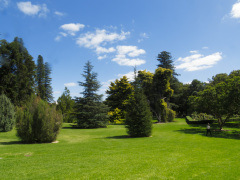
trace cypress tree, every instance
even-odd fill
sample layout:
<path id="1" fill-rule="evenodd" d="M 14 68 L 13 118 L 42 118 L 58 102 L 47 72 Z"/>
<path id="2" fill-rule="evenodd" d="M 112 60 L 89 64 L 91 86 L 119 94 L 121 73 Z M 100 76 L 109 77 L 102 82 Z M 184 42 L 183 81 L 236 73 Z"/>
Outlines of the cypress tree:
<path id="1" fill-rule="evenodd" d="M 51 68 L 49 64 L 49 63 L 46 62 L 44 66 L 45 68 L 45 91 L 46 89 L 45 100 L 48 102 L 52 102 L 53 100 L 53 93 L 51 84 L 52 78 L 50 77 L 51 73 Z"/>

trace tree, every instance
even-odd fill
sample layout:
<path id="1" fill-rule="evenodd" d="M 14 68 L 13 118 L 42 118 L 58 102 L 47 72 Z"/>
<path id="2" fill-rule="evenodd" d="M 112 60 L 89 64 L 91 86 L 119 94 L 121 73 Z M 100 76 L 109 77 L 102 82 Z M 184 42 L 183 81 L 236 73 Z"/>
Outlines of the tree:
<path id="1" fill-rule="evenodd" d="M 156 66 L 161 67 L 167 69 L 169 69 L 173 71 L 172 75 L 175 76 L 179 75 L 175 72 L 175 67 L 174 67 L 172 58 L 171 53 L 166 51 L 162 51 L 159 55 L 158 53 L 157 59 L 159 62 L 160 63 Z"/>
<path id="2" fill-rule="evenodd" d="M 110 111 L 112 112 L 116 111 L 116 109 L 120 110 L 121 118 L 122 119 L 126 118 L 125 117 L 124 112 L 126 111 L 127 107 L 127 105 L 126 107 L 128 101 L 133 95 L 133 87 L 129 82 L 126 76 L 124 76 L 119 80 L 115 80 L 115 82 L 111 82 L 110 87 L 109 85 L 109 90 L 106 91 L 106 94 L 108 94 L 108 96 L 106 99 L 105 103 L 110 107 Z"/>
<path id="3" fill-rule="evenodd" d="M 15 123 L 15 109 L 10 100 L 6 95 L 2 94 L 0 96 L 0 131 L 7 132 L 12 130 Z"/>
<path id="4" fill-rule="evenodd" d="M 89 61 L 88 61 L 84 67 L 84 73 L 81 75 L 85 78 L 85 82 L 79 82 L 79 85 L 83 87 L 84 91 L 80 93 L 84 96 L 76 99 L 76 110 L 75 110 L 77 121 L 77 127 L 82 128 L 91 128 L 106 127 L 108 120 L 107 114 L 108 110 L 108 107 L 101 102 L 101 97 L 103 96 L 96 93 L 100 87 L 100 83 L 97 80 L 97 73 L 96 73 L 92 71 L 93 67 Z"/>
<path id="5" fill-rule="evenodd" d="M 56 110 L 55 106 L 51 106 L 45 101 L 33 95 L 28 103 L 22 107 L 17 109 L 17 124 L 16 122 L 17 135 L 23 142 L 30 143 L 38 143 L 51 142 L 55 141 L 59 132 L 61 128 L 62 122 L 62 115 L 56 111 Z"/>
<path id="6" fill-rule="evenodd" d="M 138 74 L 138 79 L 144 91 L 145 96 L 146 95 L 150 105 L 151 109 L 151 110 L 158 120 L 158 122 L 167 122 L 167 118 L 168 116 L 167 112 L 172 112 L 167 110 L 168 109 L 165 99 L 170 97 L 173 93 L 173 91 L 170 87 L 170 83 L 169 82 L 171 78 L 172 74 L 172 70 L 159 67 L 159 68 L 156 69 L 154 74 L 144 71 L 139 71 Z"/>
<path id="7" fill-rule="evenodd" d="M 206 87 L 203 91 L 199 92 L 198 96 L 192 96 L 191 98 L 192 102 L 197 106 L 195 108 L 198 112 L 203 113 L 207 113 L 213 115 L 217 118 L 220 130 L 222 130 L 223 127 L 225 123 L 226 122 L 235 114 L 239 114 L 240 110 L 240 76 L 236 76 L 232 78 L 228 78 L 224 81 L 217 83 L 211 83 L 216 85 L 210 85 Z"/>
<path id="8" fill-rule="evenodd" d="M 45 100 L 46 99 L 46 95 L 45 80 L 45 68 L 43 60 L 43 58 L 40 54 L 38 57 L 37 64 L 37 79 L 36 77 L 37 83 L 37 95 L 41 97 L 41 99 Z"/>
<path id="9" fill-rule="evenodd" d="M 70 92 L 68 88 L 66 86 L 65 89 L 62 95 L 58 98 L 57 103 L 57 110 L 61 111 L 61 112 L 63 116 L 63 121 L 66 122 L 73 122 L 73 116 L 72 116 L 74 109 L 75 102 L 70 95 Z"/>
<path id="10" fill-rule="evenodd" d="M 138 86 L 138 81 L 137 83 L 135 78 L 136 85 L 135 83 L 134 89 L 134 93 L 133 98 L 129 99 L 127 111 L 125 125 L 126 123 L 127 132 L 130 136 L 135 137 L 147 137 L 151 136 L 152 130 L 152 115 L 148 101 L 141 88 L 141 87 Z"/>
<path id="11" fill-rule="evenodd" d="M 13 42 L 9 43 L 5 40 L 0 40 L 0 55 L 1 59 L 0 74 L 0 92 L 5 94 L 8 98 L 9 97 L 14 105 L 21 105 L 27 102 L 31 96 L 32 93 L 34 93 L 35 73 L 35 64 L 32 57 L 24 46 L 22 39 L 16 37 Z"/>
<path id="12" fill-rule="evenodd" d="M 45 96 L 45 100 L 48 102 L 52 102 L 53 100 L 53 93 L 51 84 L 52 78 L 50 77 L 51 71 L 51 69 L 49 63 L 46 62 L 44 66 L 45 70 L 45 84 L 44 82 L 46 92 Z"/>

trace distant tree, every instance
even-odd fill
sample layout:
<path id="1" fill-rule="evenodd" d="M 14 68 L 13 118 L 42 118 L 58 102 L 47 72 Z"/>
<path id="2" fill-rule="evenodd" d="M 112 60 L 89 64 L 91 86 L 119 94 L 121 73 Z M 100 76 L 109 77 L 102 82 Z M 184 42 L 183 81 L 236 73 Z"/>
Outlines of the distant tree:
<path id="1" fill-rule="evenodd" d="M 105 103 L 110 107 L 110 111 L 112 112 L 116 111 L 116 109 L 120 110 L 121 119 L 124 119 L 125 117 L 125 112 L 127 108 L 127 106 L 126 106 L 128 101 L 133 95 L 133 87 L 128 80 L 126 76 L 124 76 L 119 80 L 115 80 L 115 82 L 111 82 L 110 87 L 109 85 L 109 90 L 106 91 L 106 94 L 108 94 L 108 96 L 106 99 Z"/>
<path id="2" fill-rule="evenodd" d="M 6 95 L 2 94 L 0 96 L 0 133 L 1 131 L 5 132 L 10 131 L 12 130 L 15 123 L 15 109 L 10 100 Z"/>
<path id="3" fill-rule="evenodd" d="M 70 95 L 70 92 L 68 88 L 66 86 L 65 89 L 62 95 L 58 98 L 57 103 L 57 110 L 61 111 L 61 112 L 63 116 L 63 121 L 66 122 L 73 122 L 73 115 L 75 102 Z"/>
<path id="4" fill-rule="evenodd" d="M 172 111 L 168 111 L 169 107 L 167 107 L 167 104 L 165 100 L 166 98 L 170 98 L 173 93 L 173 91 L 170 87 L 170 81 L 172 74 L 172 70 L 159 67 L 159 68 L 156 69 L 154 74 L 144 71 L 139 71 L 138 74 L 138 79 L 150 104 L 151 110 L 155 116 L 158 120 L 158 122 L 167 122 L 167 118 L 168 116 L 167 112 L 171 112 Z"/>
<path id="5" fill-rule="evenodd" d="M 199 92 L 197 96 L 191 96 L 190 99 L 196 110 L 200 113 L 205 113 L 213 115 L 217 118 L 220 130 L 222 130 L 223 127 L 225 123 L 226 122 L 235 114 L 239 114 L 240 112 L 240 103 L 239 99 L 240 95 L 240 76 L 234 76 L 236 77 L 228 78 L 220 83 L 218 80 L 220 79 L 217 79 L 217 83 L 211 83 L 214 85 L 210 85 L 206 87 L 203 91 Z"/>
<path id="6" fill-rule="evenodd" d="M 82 74 L 86 81 L 80 82 L 79 81 L 79 85 L 83 87 L 84 91 L 80 93 L 84 96 L 76 99 L 76 110 L 75 110 L 77 121 L 77 126 L 80 128 L 93 128 L 106 127 L 108 120 L 107 112 L 109 110 L 107 106 L 103 104 L 101 100 L 102 96 L 97 94 L 98 89 L 100 88 L 100 84 L 97 79 L 97 73 L 96 73 L 92 71 L 93 67 L 89 61 L 88 61 L 84 67 L 84 73 Z"/>
<path id="7" fill-rule="evenodd" d="M 44 66 L 45 68 L 45 87 L 46 93 L 45 97 L 47 102 L 52 102 L 53 100 L 53 93 L 51 84 L 52 78 L 50 77 L 51 73 L 51 68 L 49 64 L 49 63 L 46 62 Z"/>
<path id="8" fill-rule="evenodd" d="M 127 132 L 131 137 L 147 137 L 151 136 L 152 130 L 152 115 L 148 101 L 146 97 L 143 92 L 142 88 L 138 85 L 137 79 L 135 79 L 135 84 L 134 89 L 133 98 L 130 98 L 128 102 L 128 106 L 126 115 L 126 119 L 125 124 L 126 124 Z"/>
<path id="9" fill-rule="evenodd" d="M 159 55 L 158 53 L 157 59 L 159 62 L 160 63 L 156 66 L 161 67 L 167 69 L 173 70 L 172 71 L 173 73 L 172 74 L 173 76 L 177 76 L 178 75 L 175 71 L 175 67 L 174 67 L 172 58 L 171 53 L 166 51 L 162 51 L 162 53 L 161 51 Z"/>
<path id="10" fill-rule="evenodd" d="M 36 80 L 37 88 L 37 95 L 41 97 L 41 99 L 42 99 L 50 103 L 53 101 L 53 95 L 51 83 L 52 79 L 50 76 L 51 74 L 51 68 L 49 64 L 50 63 L 45 62 L 45 64 L 43 58 L 40 54 L 38 57 L 37 64 L 37 76 Z"/>
<path id="11" fill-rule="evenodd" d="M 43 58 L 41 55 L 39 55 L 37 61 L 37 79 L 36 77 L 37 85 L 37 95 L 41 97 L 41 99 L 45 100 L 46 99 L 46 95 L 45 80 L 45 68 Z"/>
<path id="12" fill-rule="evenodd" d="M 35 75 L 35 68 L 36 66 L 34 62 L 32 57 L 24 46 L 22 39 L 16 37 L 13 42 L 9 43 L 5 40 L 0 40 L 0 55 L 1 59 L 0 74 L 0 92 L 5 94 L 8 98 L 9 97 L 14 105 L 21 105 L 27 102 L 34 91 Z"/>

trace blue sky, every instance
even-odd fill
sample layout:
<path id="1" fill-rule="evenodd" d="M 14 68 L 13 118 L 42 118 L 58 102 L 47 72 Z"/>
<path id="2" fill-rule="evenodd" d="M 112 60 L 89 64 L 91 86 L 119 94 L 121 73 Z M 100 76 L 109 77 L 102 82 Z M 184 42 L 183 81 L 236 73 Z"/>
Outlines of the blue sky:
<path id="1" fill-rule="evenodd" d="M 38 55 L 42 55 L 45 62 L 49 62 L 52 67 L 52 83 L 55 100 L 60 96 L 66 86 L 70 89 L 72 97 L 79 96 L 82 88 L 78 86 L 78 81 L 83 81 L 82 73 L 84 64 L 90 59 L 94 67 L 94 71 L 98 73 L 98 79 L 102 85 L 99 93 L 104 94 L 110 82 L 125 75 L 132 79 L 133 68 L 136 64 L 138 70 L 147 70 L 152 72 L 156 69 L 158 62 L 155 57 L 162 51 L 167 51 L 171 53 L 177 73 L 181 74 L 178 79 L 184 83 L 190 83 L 194 78 L 204 82 L 218 73 L 229 73 L 233 70 L 239 69 L 240 53 L 240 0 L 123 0 L 119 1 L 107 0 L 72 0 L 68 1 L 40 0 L 25 1 L 11 0 L 0 0 L 0 38 L 10 42 L 17 36 L 22 38 L 29 52 L 36 62 Z"/>

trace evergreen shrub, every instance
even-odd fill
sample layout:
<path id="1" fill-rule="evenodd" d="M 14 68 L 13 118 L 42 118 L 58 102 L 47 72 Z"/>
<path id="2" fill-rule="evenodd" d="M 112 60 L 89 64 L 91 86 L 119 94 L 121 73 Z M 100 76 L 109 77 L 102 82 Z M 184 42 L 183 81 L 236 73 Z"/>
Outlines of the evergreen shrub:
<path id="1" fill-rule="evenodd" d="M 6 95 L 2 94 L 0 96 L 0 132 L 7 132 L 12 130 L 14 126 L 15 120 L 15 109 L 9 98 Z"/>
<path id="2" fill-rule="evenodd" d="M 173 122 L 174 119 L 176 115 L 176 112 L 171 109 L 168 108 L 167 111 L 167 121 L 169 122 Z"/>
<path id="3" fill-rule="evenodd" d="M 134 98 L 130 99 L 129 102 L 126 115 L 126 119 L 125 124 L 126 124 L 127 132 L 131 137 L 147 137 L 151 136 L 152 130 L 152 114 L 150 110 L 149 104 L 148 104 L 146 96 L 141 92 L 137 92 L 134 94 Z"/>
<path id="4" fill-rule="evenodd" d="M 19 108 L 18 107 L 17 114 L 17 121 L 16 125 L 17 131 L 17 135 L 23 142 L 28 143 L 37 143 L 52 142 L 56 140 L 58 134 L 62 124 L 62 116 L 58 111 L 57 113 L 56 108 L 55 106 L 51 107 L 48 103 L 42 100 L 38 97 L 32 97 L 31 102 L 26 105 L 25 107 Z"/>

